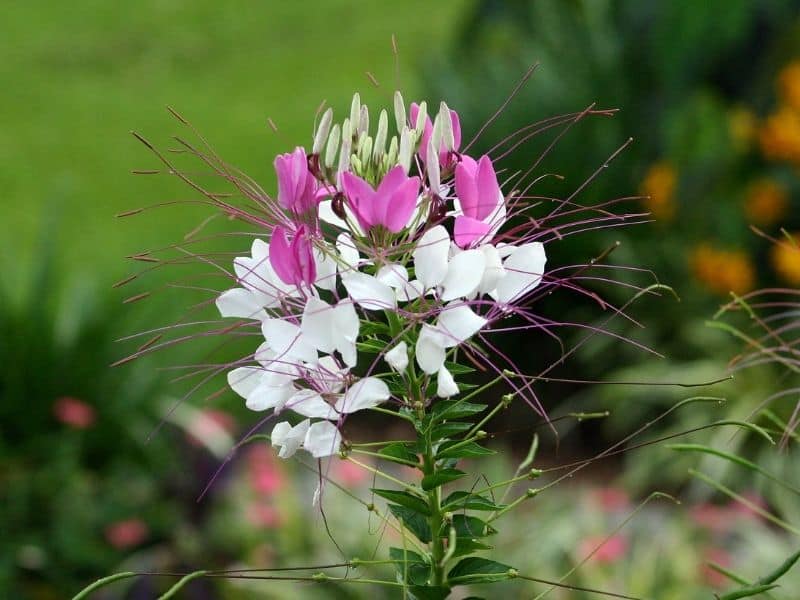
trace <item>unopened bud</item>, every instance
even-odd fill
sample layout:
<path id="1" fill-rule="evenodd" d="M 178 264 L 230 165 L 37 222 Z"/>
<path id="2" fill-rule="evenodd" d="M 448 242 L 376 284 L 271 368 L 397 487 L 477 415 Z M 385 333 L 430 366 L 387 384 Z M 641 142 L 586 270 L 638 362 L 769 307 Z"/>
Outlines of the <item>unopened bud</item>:
<path id="1" fill-rule="evenodd" d="M 417 133 L 417 138 L 421 137 L 424 131 L 425 126 L 427 118 L 427 103 L 424 101 L 419 104 L 418 114 L 416 122 L 414 125 L 415 132 Z"/>
<path id="2" fill-rule="evenodd" d="M 396 91 L 394 95 L 394 113 L 397 131 L 399 134 L 407 126 L 406 118 L 406 113 L 404 101 L 400 91 Z"/>
<path id="3" fill-rule="evenodd" d="M 442 144 L 442 124 L 441 113 L 434 119 L 432 134 L 430 140 L 434 149 L 435 154 L 438 156 L 438 151 Z"/>
<path id="4" fill-rule="evenodd" d="M 339 146 L 340 138 L 340 128 L 339 124 L 334 124 L 329 135 L 326 147 L 324 159 L 324 164 L 326 168 L 330 168 L 333 166 Z"/>
<path id="5" fill-rule="evenodd" d="M 343 220 L 346 220 L 346 214 L 344 206 L 345 198 L 344 194 L 338 191 L 332 198 L 331 206 L 332 210 L 336 216 Z"/>
<path id="6" fill-rule="evenodd" d="M 427 176 L 430 188 L 433 194 L 439 194 L 441 186 L 440 179 L 440 170 L 438 153 L 434 149 L 433 138 L 429 139 L 426 157 Z"/>
<path id="7" fill-rule="evenodd" d="M 386 159 L 387 166 L 390 167 L 396 163 L 398 155 L 398 138 L 395 136 L 393 136 L 389 144 L 389 148 L 387 152 Z"/>
<path id="8" fill-rule="evenodd" d="M 351 154 L 350 158 L 350 162 L 352 169 L 355 173 L 363 173 L 363 165 L 360 159 L 357 154 Z"/>
<path id="9" fill-rule="evenodd" d="M 398 157 L 398 164 L 400 164 L 407 175 L 410 169 L 413 150 L 413 143 L 411 137 L 411 131 L 407 127 L 402 130 L 400 139 Z"/>
<path id="10" fill-rule="evenodd" d="M 361 110 L 360 95 L 356 92 L 353 97 L 351 104 L 350 115 L 350 122 L 354 130 L 358 129 L 358 125 L 360 122 L 360 114 Z"/>
<path id="11" fill-rule="evenodd" d="M 339 159 L 338 172 L 342 173 L 348 170 L 350 165 L 350 157 L 352 146 L 352 134 L 350 121 L 346 119 L 343 123 L 341 133 L 342 139 Z"/>
<path id="12" fill-rule="evenodd" d="M 363 164 L 368 164 L 372 155 L 373 141 L 371 137 L 367 135 L 365 135 L 364 139 L 359 141 L 359 158 Z"/>
<path id="13" fill-rule="evenodd" d="M 452 121 L 451 113 L 449 108 L 445 102 L 441 102 L 439 114 L 438 118 L 441 122 L 441 143 L 438 147 L 451 151 L 455 151 L 455 142 Z"/>
<path id="14" fill-rule="evenodd" d="M 359 125 L 358 130 L 360 134 L 367 134 L 369 131 L 369 114 L 367 105 L 362 105 L 361 107 L 359 119 Z"/>
<path id="15" fill-rule="evenodd" d="M 333 112 L 331 108 L 328 108 L 323 114 L 316 132 L 312 149 L 312 154 L 320 155 L 327 139 L 331 126 L 333 116 Z"/>
<path id="16" fill-rule="evenodd" d="M 379 117 L 378 125 L 375 140 L 374 138 L 373 159 L 377 162 L 383 153 L 384 153 L 388 130 L 388 116 L 385 110 L 382 110 Z"/>

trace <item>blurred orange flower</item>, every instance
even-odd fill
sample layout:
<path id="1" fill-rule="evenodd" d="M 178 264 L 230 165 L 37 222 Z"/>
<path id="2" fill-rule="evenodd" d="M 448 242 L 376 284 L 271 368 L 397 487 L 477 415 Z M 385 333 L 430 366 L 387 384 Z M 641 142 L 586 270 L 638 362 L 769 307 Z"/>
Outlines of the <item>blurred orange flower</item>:
<path id="1" fill-rule="evenodd" d="M 729 133 L 732 141 L 737 148 L 741 150 L 746 149 L 754 139 L 757 129 L 757 122 L 755 114 L 749 109 L 742 107 L 738 107 L 731 110 L 728 116 L 728 121 Z"/>
<path id="2" fill-rule="evenodd" d="M 784 217 L 788 209 L 788 196 L 786 190 L 778 183 L 770 179 L 764 178 L 756 181 L 749 187 L 745 197 L 744 208 L 748 221 L 754 224 L 764 226 L 775 224 Z"/>
<path id="3" fill-rule="evenodd" d="M 800 233 L 794 233 L 792 236 L 794 243 L 787 240 L 782 240 L 773 246 L 770 257 L 773 268 L 778 275 L 789 284 L 796 286 L 800 286 Z"/>
<path id="4" fill-rule="evenodd" d="M 800 111 L 800 60 L 794 60 L 785 66 L 780 72 L 778 76 L 778 88 L 782 101 L 796 111 Z"/>
<path id="5" fill-rule="evenodd" d="M 742 294 L 752 289 L 755 282 L 755 270 L 749 258 L 744 252 L 718 249 L 707 244 L 703 244 L 696 247 L 692 252 L 690 258 L 690 265 L 695 277 L 710 290 L 716 293 L 726 295 L 730 292 Z"/>
<path id="6" fill-rule="evenodd" d="M 675 169 L 669 162 L 661 161 L 652 165 L 645 175 L 640 187 L 640 193 L 644 196 L 643 203 L 648 211 L 658 220 L 669 221 L 674 217 L 676 210 L 674 196 L 677 180 L 677 174 Z"/>
<path id="7" fill-rule="evenodd" d="M 800 113 L 786 107 L 782 107 L 778 111 L 767 117 L 759 132 L 759 139 L 762 152 L 766 158 L 771 159 L 788 161 L 800 164 Z"/>

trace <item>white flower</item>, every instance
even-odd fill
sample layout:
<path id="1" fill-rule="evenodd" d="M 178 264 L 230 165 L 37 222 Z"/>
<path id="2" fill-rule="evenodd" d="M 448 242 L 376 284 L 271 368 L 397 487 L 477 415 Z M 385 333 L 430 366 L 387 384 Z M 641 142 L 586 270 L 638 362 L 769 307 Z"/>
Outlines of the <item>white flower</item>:
<path id="1" fill-rule="evenodd" d="M 315 363 L 318 358 L 317 351 L 302 332 L 300 326 L 282 319 L 275 318 L 266 320 L 262 324 L 262 332 L 265 338 L 267 346 L 275 353 L 276 359 L 284 362 L 301 361 L 307 363 Z"/>
<path id="2" fill-rule="evenodd" d="M 310 297 L 307 302 L 303 314 L 300 329 L 305 339 L 319 351 L 325 353 L 339 352 L 344 362 L 350 367 L 354 367 L 357 361 L 356 340 L 359 332 L 360 322 L 352 302 L 343 300 L 333 307 L 317 297 Z"/>
<path id="3" fill-rule="evenodd" d="M 311 425 L 306 432 L 303 444 L 304 449 L 310 453 L 316 458 L 320 458 L 333 455 L 338 453 L 342 440 L 341 434 L 335 425 L 327 421 L 319 421 Z"/>
<path id="4" fill-rule="evenodd" d="M 367 377 L 359 380 L 348 388 L 344 395 L 339 398 L 335 405 L 336 411 L 343 414 L 349 414 L 361 410 L 374 407 L 390 398 L 390 392 L 386 383 L 380 379 L 373 377 Z"/>
<path id="5" fill-rule="evenodd" d="M 508 254 L 503 263 L 505 275 L 498 281 L 496 290 L 490 295 L 502 303 L 509 303 L 532 291 L 540 284 L 545 267 L 546 261 L 544 246 L 539 242 L 533 242 L 517 247 L 510 247 L 506 246 L 499 250 Z"/>
<path id="6" fill-rule="evenodd" d="M 307 419 L 293 427 L 287 422 L 281 422 L 275 425 L 271 434 L 271 441 L 273 446 L 280 448 L 279 453 L 279 457 L 284 458 L 289 458 L 302 446 L 309 430 L 311 422 Z"/>
<path id="7" fill-rule="evenodd" d="M 441 398 L 447 398 L 459 393 L 459 389 L 452 375 L 447 368 L 443 367 L 438 371 L 437 380 L 437 395 Z"/>
<path id="8" fill-rule="evenodd" d="M 358 272 L 347 272 L 342 275 L 342 281 L 351 300 L 367 310 L 394 310 L 397 306 L 397 300 L 395 292 L 390 286 L 367 274 Z"/>
<path id="9" fill-rule="evenodd" d="M 408 345 L 403 341 L 401 341 L 393 348 L 384 354 L 384 359 L 391 368 L 398 372 L 404 372 L 407 368 L 409 363 L 408 354 Z"/>
<path id="10" fill-rule="evenodd" d="M 449 262 L 447 268 L 447 273 L 441 284 L 442 288 L 441 300 L 447 302 L 462 297 L 470 297 L 477 291 L 483 279 L 486 265 L 486 256 L 481 250 L 473 249 L 456 253 Z"/>
<path id="11" fill-rule="evenodd" d="M 222 317 L 233 317 L 249 319 L 263 320 L 268 317 L 264 308 L 271 301 L 266 295 L 259 292 L 242 288 L 233 288 L 222 293 L 216 300 L 216 305 Z"/>
<path id="12" fill-rule="evenodd" d="M 228 384 L 234 392 L 245 398 L 247 408 L 256 411 L 263 411 L 273 407 L 278 413 L 295 392 L 291 376 L 280 372 L 275 372 L 259 367 L 240 367 L 229 372 L 227 376 Z"/>
<path id="13" fill-rule="evenodd" d="M 436 287 L 444 280 L 448 269 L 448 257 L 450 246 L 450 235 L 442 225 L 438 225 L 426 231 L 421 236 L 413 253 L 416 276 L 426 290 Z"/>
<path id="14" fill-rule="evenodd" d="M 470 307 L 463 303 L 451 303 L 443 309 L 438 318 L 436 326 L 423 324 L 415 349 L 417 363 L 423 371 L 429 374 L 438 373 L 443 366 L 447 349 L 454 347 L 466 341 L 476 333 L 487 323 L 486 319 L 474 313 Z"/>

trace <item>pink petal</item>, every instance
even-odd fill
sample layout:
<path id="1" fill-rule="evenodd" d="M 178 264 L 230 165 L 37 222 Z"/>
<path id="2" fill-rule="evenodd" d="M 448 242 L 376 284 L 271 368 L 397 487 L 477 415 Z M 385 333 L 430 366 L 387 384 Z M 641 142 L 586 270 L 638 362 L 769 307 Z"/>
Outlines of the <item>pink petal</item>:
<path id="1" fill-rule="evenodd" d="M 276 226 L 272 233 L 269 246 L 269 261 L 278 277 L 285 283 L 290 284 L 294 283 L 293 270 L 292 266 L 293 260 L 289 243 L 286 236 L 286 230 L 280 226 Z"/>
<path id="2" fill-rule="evenodd" d="M 489 224 L 470 217 L 461 215 L 455 218 L 454 233 L 454 238 L 457 245 L 462 248 L 468 248 L 473 242 L 482 238 L 489 232 L 490 226 Z"/>
<path id="3" fill-rule="evenodd" d="M 397 233 L 405 228 L 415 210 L 420 186 L 420 180 L 417 175 L 411 178 L 407 178 L 393 194 L 386 209 L 386 213 L 383 219 L 383 224 L 393 233 Z M 402 172 L 402 167 L 395 167 L 398 169 Z"/>
<path id="4" fill-rule="evenodd" d="M 483 155 L 478 163 L 477 178 L 477 192 L 479 200 L 475 208 L 475 214 L 469 215 L 481 220 L 485 220 L 496 208 L 501 195 L 496 175 L 491 161 L 488 156 Z"/>
<path id="5" fill-rule="evenodd" d="M 293 282 L 297 285 L 303 282 L 309 285 L 313 284 L 316 279 L 316 266 L 313 254 L 313 248 L 306 231 L 305 226 L 301 226 L 298 230 L 291 244 L 291 250 L 294 260 L 294 275 L 297 279 Z"/>
<path id="6" fill-rule="evenodd" d="M 479 199 L 475 174 L 477 167 L 474 160 L 465 156 L 457 165 L 455 171 L 455 189 L 464 215 L 475 218 Z"/>
<path id="7" fill-rule="evenodd" d="M 373 208 L 374 200 L 376 193 L 368 183 L 359 177 L 349 172 L 344 172 L 341 178 L 344 193 L 352 209 L 362 228 L 366 231 L 377 222 L 374 218 Z"/>
<path id="8" fill-rule="evenodd" d="M 461 133 L 460 120 L 458 115 L 455 110 L 450 110 L 452 127 L 454 138 L 454 150 L 456 151 L 460 148 L 461 142 Z"/>

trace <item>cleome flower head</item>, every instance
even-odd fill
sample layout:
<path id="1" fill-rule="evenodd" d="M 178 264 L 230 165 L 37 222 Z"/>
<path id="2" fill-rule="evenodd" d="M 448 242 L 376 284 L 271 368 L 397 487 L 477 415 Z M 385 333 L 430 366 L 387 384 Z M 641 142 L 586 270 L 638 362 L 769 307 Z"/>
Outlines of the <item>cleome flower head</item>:
<path id="1" fill-rule="evenodd" d="M 458 152 L 461 134 L 458 115 L 443 104 L 432 123 L 424 103 L 411 105 L 408 123 L 403 99 L 397 93 L 395 105 L 396 132 L 389 138 L 388 113 L 381 111 L 374 138 L 369 128 L 369 113 L 356 94 L 349 118 L 335 125 L 330 110 L 323 116 L 313 144 L 320 154 L 307 155 L 301 147 L 275 158 L 281 222 L 252 243 L 251 256 L 233 260 L 237 286 L 218 295 L 219 314 L 259 325 L 263 340 L 253 355 L 228 373 L 228 384 L 254 411 L 271 411 L 279 421 L 273 427 L 271 439 L 283 458 L 303 448 L 317 458 L 338 453 L 342 441 L 341 426 L 349 414 L 393 401 L 402 411 L 416 402 L 427 403 L 459 394 L 458 382 L 448 366 L 458 349 L 481 353 L 474 341 L 541 284 L 547 256 L 539 241 L 496 239 L 509 213 L 491 159 L 487 154 L 476 159 Z M 295 414 L 290 422 L 279 417 Z"/>

